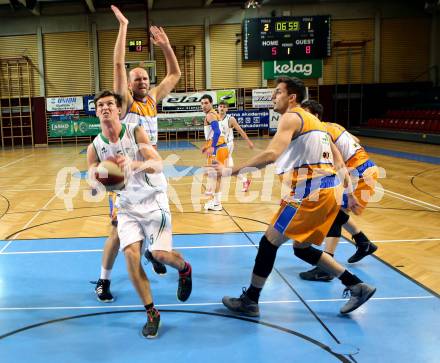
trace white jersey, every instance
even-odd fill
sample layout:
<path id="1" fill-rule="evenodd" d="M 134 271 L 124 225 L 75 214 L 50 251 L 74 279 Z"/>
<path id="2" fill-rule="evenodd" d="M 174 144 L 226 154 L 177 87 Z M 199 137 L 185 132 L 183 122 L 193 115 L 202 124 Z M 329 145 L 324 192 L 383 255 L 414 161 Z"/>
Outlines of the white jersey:
<path id="1" fill-rule="evenodd" d="M 222 126 L 220 127 L 222 128 L 225 135 L 225 139 L 227 144 L 229 144 L 233 142 L 234 136 L 233 128 L 231 128 L 229 124 L 230 122 L 231 115 L 226 115 L 224 119 L 221 122 Z"/>
<path id="2" fill-rule="evenodd" d="M 209 125 L 205 125 L 204 128 L 204 136 L 206 141 L 210 139 L 210 135 L 211 136 L 212 139 L 212 136 L 210 134 L 211 132 L 211 126 Z"/>
<path id="3" fill-rule="evenodd" d="M 124 189 L 115 192 L 119 196 L 116 203 L 119 208 L 131 205 L 131 206 L 141 202 L 146 203 L 151 202 L 151 206 L 152 210 L 157 209 L 168 208 L 168 202 L 166 194 L 167 188 L 167 182 L 163 173 L 156 173 L 152 174 L 143 172 L 133 172 L 127 169 L 125 177 L 126 181 Z M 138 125 L 134 124 L 122 124 L 122 129 L 117 143 L 112 143 L 101 133 L 97 135 L 93 141 L 94 148 L 99 161 L 107 160 L 109 157 L 124 156 L 132 160 L 145 161 L 139 149 L 139 145 L 136 142 L 135 135 L 135 131 Z"/>
<path id="4" fill-rule="evenodd" d="M 147 134 L 152 145 L 156 145 L 158 140 L 158 130 L 157 111 L 156 102 L 154 98 L 147 94 L 145 101 L 134 100 L 132 104 L 128 107 L 127 112 L 123 119 L 121 119 L 121 123 L 133 123 L 143 127 Z"/>
<path id="5" fill-rule="evenodd" d="M 362 149 L 362 146 L 357 143 L 349 132 L 342 126 L 335 123 L 324 123 L 330 136 L 337 147 L 341 153 L 344 161 L 346 163 L 357 153 Z"/>

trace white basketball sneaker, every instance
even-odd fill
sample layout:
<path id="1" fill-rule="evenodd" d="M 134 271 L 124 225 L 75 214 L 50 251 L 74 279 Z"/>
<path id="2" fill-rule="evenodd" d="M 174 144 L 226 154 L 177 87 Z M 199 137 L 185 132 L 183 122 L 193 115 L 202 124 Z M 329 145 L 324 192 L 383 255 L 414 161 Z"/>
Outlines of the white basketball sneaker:
<path id="1" fill-rule="evenodd" d="M 204 209 L 206 210 L 221 211 L 223 209 L 221 204 L 215 204 L 214 199 L 210 200 L 206 203 L 205 202 Z"/>

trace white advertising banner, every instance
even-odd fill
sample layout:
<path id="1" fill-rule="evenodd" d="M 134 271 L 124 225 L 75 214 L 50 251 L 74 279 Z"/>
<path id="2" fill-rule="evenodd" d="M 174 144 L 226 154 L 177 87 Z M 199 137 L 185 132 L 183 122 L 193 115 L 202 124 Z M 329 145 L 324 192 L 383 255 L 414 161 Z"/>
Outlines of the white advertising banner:
<path id="1" fill-rule="evenodd" d="M 253 89 L 252 92 L 252 107 L 255 108 L 273 108 L 272 97 L 273 89 Z"/>
<path id="2" fill-rule="evenodd" d="M 62 97 L 46 98 L 46 110 L 50 112 L 59 111 L 82 110 L 83 110 L 83 96 L 73 96 L 71 97 Z"/>
<path id="3" fill-rule="evenodd" d="M 278 125 L 279 119 L 281 115 L 280 113 L 274 111 L 273 109 L 269 109 L 269 127 L 270 131 L 276 131 Z"/>
<path id="4" fill-rule="evenodd" d="M 171 93 L 162 100 L 162 111 L 167 112 L 181 112 L 200 111 L 201 109 L 200 102 L 203 95 L 207 94 L 211 96 L 213 100 L 213 105 L 216 106 L 219 102 L 218 98 L 218 94 L 221 92 L 225 93 L 227 91 L 202 91 L 200 92 L 175 93 Z M 225 94 L 221 96 L 227 101 L 231 100 L 235 101 L 235 90 L 230 90 L 230 94 Z"/>

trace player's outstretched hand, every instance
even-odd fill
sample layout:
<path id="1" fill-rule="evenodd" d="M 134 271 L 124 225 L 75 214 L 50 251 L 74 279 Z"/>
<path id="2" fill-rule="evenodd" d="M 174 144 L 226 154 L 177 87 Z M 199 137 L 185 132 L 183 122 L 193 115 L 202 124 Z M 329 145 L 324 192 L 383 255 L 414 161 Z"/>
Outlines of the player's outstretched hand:
<path id="1" fill-rule="evenodd" d="M 117 7 L 113 5 L 111 5 L 111 8 L 120 24 L 128 25 L 129 23 L 128 19 L 127 19 Z"/>
<path id="2" fill-rule="evenodd" d="M 150 28 L 151 39 L 154 45 L 161 47 L 168 46 L 169 46 L 170 43 L 168 38 L 165 32 L 162 27 L 152 26 Z"/>

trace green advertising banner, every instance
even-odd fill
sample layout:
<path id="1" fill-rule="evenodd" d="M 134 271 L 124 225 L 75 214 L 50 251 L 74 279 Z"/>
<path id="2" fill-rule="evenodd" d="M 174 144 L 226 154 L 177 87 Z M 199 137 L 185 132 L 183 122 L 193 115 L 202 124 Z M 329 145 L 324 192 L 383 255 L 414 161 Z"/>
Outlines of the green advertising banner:
<path id="1" fill-rule="evenodd" d="M 264 79 L 274 79 L 281 76 L 285 76 L 301 78 L 318 78 L 322 77 L 322 60 L 301 60 L 271 61 L 267 61 L 263 62 L 263 69 Z"/>
<path id="2" fill-rule="evenodd" d="M 218 104 L 223 101 L 227 102 L 229 108 L 237 107 L 236 96 L 236 94 L 235 89 L 230 89 L 228 90 L 218 90 L 216 91 L 217 95 L 217 104 Z"/>
<path id="3" fill-rule="evenodd" d="M 101 131 L 99 119 L 96 117 L 89 117 L 87 118 L 80 118 L 79 122 L 74 122 L 73 125 L 75 136 L 93 136 L 97 135 Z"/>
<path id="4" fill-rule="evenodd" d="M 87 136 L 93 136 L 97 135 L 100 131 L 100 126 L 99 119 L 95 117 L 89 117 L 85 118 L 61 120 L 58 118 L 53 118 L 49 119 L 49 137 L 64 137 Z"/>
<path id="5" fill-rule="evenodd" d="M 206 115 L 202 112 L 195 112 L 191 113 L 182 113 L 158 114 L 158 131 L 178 131 L 199 130 L 203 130 L 204 120 Z"/>
<path id="6" fill-rule="evenodd" d="M 50 119 L 49 122 L 49 137 L 64 137 L 71 136 L 71 121 L 69 120 L 65 121 L 57 120 L 54 121 Z"/>

